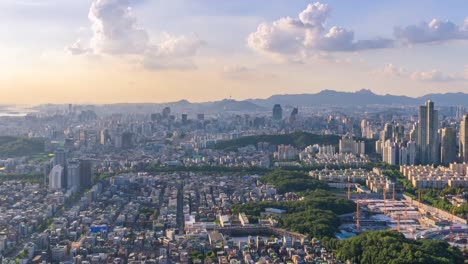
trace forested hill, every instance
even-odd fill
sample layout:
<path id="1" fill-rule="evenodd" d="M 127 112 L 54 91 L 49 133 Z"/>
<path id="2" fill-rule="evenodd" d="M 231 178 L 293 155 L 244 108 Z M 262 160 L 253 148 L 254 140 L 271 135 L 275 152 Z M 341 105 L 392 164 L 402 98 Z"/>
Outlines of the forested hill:
<path id="1" fill-rule="evenodd" d="M 338 145 L 341 136 L 333 135 L 321 135 L 313 134 L 305 132 L 295 132 L 295 133 L 280 135 L 262 135 L 242 137 L 237 139 L 222 141 L 219 142 L 214 145 L 214 149 L 231 150 L 235 150 L 240 147 L 244 147 L 248 145 L 256 145 L 260 142 L 265 142 L 276 145 L 284 144 L 287 145 L 291 145 L 298 148 L 304 148 L 310 145 L 318 144 L 325 145 Z"/>
<path id="2" fill-rule="evenodd" d="M 352 238 L 338 242 L 331 246 L 336 257 L 343 261 L 349 260 L 353 263 L 393 263 L 397 264 L 402 263 L 416 263 L 425 264 L 429 263 L 440 264 L 464 264 L 464 258 L 461 252 L 458 248 L 450 246 L 446 241 L 440 240 L 414 240 L 406 239 L 403 234 L 393 231 L 380 231 L 378 232 L 366 232 Z"/>
<path id="3" fill-rule="evenodd" d="M 43 139 L 35 138 L 33 139 L 17 137 L 7 136 L 0 136 L 0 158 L 7 158 L 25 156 L 33 155 L 44 152 L 45 144 Z"/>

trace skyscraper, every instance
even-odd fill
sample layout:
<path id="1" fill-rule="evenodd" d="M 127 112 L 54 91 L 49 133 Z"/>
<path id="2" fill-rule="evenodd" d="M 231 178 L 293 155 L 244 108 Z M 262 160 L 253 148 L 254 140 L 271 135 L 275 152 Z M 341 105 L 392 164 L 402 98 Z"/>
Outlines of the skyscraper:
<path id="1" fill-rule="evenodd" d="M 59 165 L 63 167 L 61 168 L 65 168 L 66 167 L 66 163 L 67 157 L 66 152 L 63 150 L 58 150 L 54 153 L 53 166 Z"/>
<path id="2" fill-rule="evenodd" d="M 294 123 L 297 119 L 298 111 L 298 107 L 297 107 L 293 108 L 293 109 L 290 115 L 289 121 L 290 123 Z"/>
<path id="3" fill-rule="evenodd" d="M 468 162 L 468 114 L 464 114 L 461 121 L 460 126 L 460 134 L 459 155 L 461 159 L 462 162 Z"/>
<path id="4" fill-rule="evenodd" d="M 64 171 L 63 167 L 59 165 L 55 165 L 52 169 L 49 175 L 49 188 L 52 190 L 58 190 L 63 188 L 63 175 Z"/>
<path id="5" fill-rule="evenodd" d="M 92 185 L 92 164 L 91 160 L 80 160 L 80 185 L 79 183 L 80 188 L 84 188 L 89 187 Z"/>
<path id="6" fill-rule="evenodd" d="M 163 119 L 164 118 L 166 119 L 170 116 L 171 112 L 171 108 L 169 107 L 165 107 L 162 112 Z"/>
<path id="7" fill-rule="evenodd" d="M 280 104 L 275 104 L 273 108 L 273 113 L 272 117 L 274 121 L 278 121 L 282 120 L 282 108 Z"/>
<path id="8" fill-rule="evenodd" d="M 67 189 L 71 189 L 74 188 L 79 189 L 80 187 L 80 162 L 77 160 L 71 160 L 68 162 L 67 171 Z"/>
<path id="9" fill-rule="evenodd" d="M 454 129 L 450 128 L 443 128 L 441 131 L 441 152 L 440 157 L 441 157 L 440 161 L 443 165 L 447 166 L 451 163 L 456 161 L 456 134 Z"/>
<path id="10" fill-rule="evenodd" d="M 438 111 L 434 109 L 434 104 L 432 101 L 428 100 L 425 105 L 419 107 L 419 121 L 418 128 L 417 141 L 419 161 L 422 164 L 428 164 L 430 163 L 435 164 L 439 164 L 439 157 L 438 130 Z"/>

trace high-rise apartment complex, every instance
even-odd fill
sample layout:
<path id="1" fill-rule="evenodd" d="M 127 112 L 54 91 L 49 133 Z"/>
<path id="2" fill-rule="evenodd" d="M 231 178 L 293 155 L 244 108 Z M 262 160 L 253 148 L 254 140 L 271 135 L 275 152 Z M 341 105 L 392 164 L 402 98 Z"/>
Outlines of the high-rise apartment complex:
<path id="1" fill-rule="evenodd" d="M 460 125 L 460 134 L 459 151 L 459 155 L 461 159 L 461 161 L 466 162 L 468 162 L 468 114 L 464 114 L 462 118 Z"/>
<path id="2" fill-rule="evenodd" d="M 438 131 L 438 111 L 434 109 L 434 103 L 430 100 L 426 102 L 425 106 L 419 106 L 419 121 L 417 137 L 417 141 L 419 161 L 422 164 L 439 164 Z"/>
<path id="3" fill-rule="evenodd" d="M 447 166 L 451 163 L 456 161 L 456 133 L 454 129 L 449 127 L 441 129 L 441 150 L 440 155 L 441 159 L 440 160 L 441 164 Z"/>

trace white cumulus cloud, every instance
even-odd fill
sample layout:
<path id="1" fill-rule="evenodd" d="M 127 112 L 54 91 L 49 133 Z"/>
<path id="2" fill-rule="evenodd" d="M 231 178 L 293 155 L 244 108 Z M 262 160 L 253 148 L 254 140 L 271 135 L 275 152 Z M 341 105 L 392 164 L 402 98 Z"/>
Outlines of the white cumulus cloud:
<path id="1" fill-rule="evenodd" d="M 115 55 L 123 55 L 136 56 L 144 67 L 150 69 L 188 69 L 195 68 L 193 58 L 204 42 L 198 39 L 195 35 L 187 36 L 174 36 L 166 33 L 164 40 L 158 42 L 152 41 L 147 30 L 139 25 L 137 19 L 130 6 L 130 0 L 93 0 L 89 12 L 88 17 L 91 23 L 92 36 L 87 49 L 80 39 L 66 49 L 74 55 L 78 55 L 88 52 L 92 52 L 96 54 Z"/>
<path id="2" fill-rule="evenodd" d="M 146 30 L 138 26 L 136 18 L 132 12 L 129 0 L 94 0 L 91 6 L 88 16 L 92 24 L 93 35 L 91 42 L 93 49 L 101 53 L 114 54 L 131 54 L 143 52 L 147 47 L 149 41 L 149 37 Z"/>
<path id="3" fill-rule="evenodd" d="M 263 23 L 258 26 L 257 30 L 249 35 L 247 39 L 247 43 L 249 47 L 256 51 L 276 56 L 291 56 L 294 58 L 302 58 L 311 53 L 323 51 L 331 52 L 338 51 L 354 51 L 370 49 L 386 48 L 393 46 L 393 41 L 389 39 L 380 38 L 369 40 L 355 40 L 353 31 L 342 27 L 334 26 L 327 31 L 325 27 L 325 23 L 330 15 L 330 8 L 324 4 L 317 2 L 307 6 L 307 8 L 300 13 L 297 18 L 285 17 L 277 20 L 271 23 Z"/>
<path id="4" fill-rule="evenodd" d="M 441 42 L 445 41 L 456 40 L 468 39 L 468 18 L 466 18 L 462 27 L 460 27 L 454 23 L 448 20 L 433 19 L 429 22 L 423 22 L 417 25 L 412 25 L 404 27 L 399 27 L 395 28 L 394 33 L 395 37 L 400 40 L 407 43 L 411 44 L 422 43 Z"/>

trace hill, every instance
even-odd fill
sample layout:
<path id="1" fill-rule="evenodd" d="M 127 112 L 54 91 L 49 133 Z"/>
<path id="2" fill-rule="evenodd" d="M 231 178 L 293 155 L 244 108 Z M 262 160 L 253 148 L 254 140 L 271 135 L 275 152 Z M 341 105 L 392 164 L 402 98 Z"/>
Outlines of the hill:
<path id="1" fill-rule="evenodd" d="M 340 106 L 361 105 L 371 105 L 375 104 L 390 105 L 394 104 L 403 105 L 411 105 L 416 104 L 420 101 L 418 99 L 405 96 L 388 95 L 378 95 L 367 89 L 363 89 L 356 92 L 342 92 L 330 90 L 324 90 L 315 94 L 302 94 L 280 95 L 274 95 L 266 99 L 262 99 L 250 100 L 255 104 L 264 106 L 278 103 L 284 105 L 304 106 L 325 105 L 336 105 Z"/>
<path id="2" fill-rule="evenodd" d="M 464 264 L 463 256 L 458 248 L 450 246 L 446 241 L 438 240 L 414 240 L 406 239 L 403 234 L 393 231 L 381 231 L 377 232 L 366 232 L 350 239 L 339 241 L 335 246 L 334 253 L 337 258 L 343 261 L 349 260 L 353 263 L 420 263 L 457 264 L 457 263 Z"/>
<path id="3" fill-rule="evenodd" d="M 330 105 L 341 106 L 377 105 L 421 105 L 429 99 L 435 102 L 439 106 L 446 106 L 461 105 L 468 106 L 468 94 L 464 93 L 448 93 L 430 94 L 419 97 L 413 97 L 393 95 L 388 94 L 382 95 L 376 94 L 367 89 L 363 89 L 355 92 L 345 92 L 329 90 L 324 90 L 315 94 L 296 94 L 274 95 L 266 99 L 254 99 L 249 101 L 257 105 L 267 107 L 271 107 L 275 104 L 298 106 Z"/>
<path id="4" fill-rule="evenodd" d="M 10 158 L 15 157 L 35 155 L 44 152 L 44 140 L 36 138 L 33 139 L 16 137 L 6 136 L 0 136 L 0 158 Z"/>
<path id="5" fill-rule="evenodd" d="M 287 145 L 291 145 L 298 148 L 304 148 L 310 145 L 318 144 L 333 145 L 338 145 L 340 136 L 334 135 L 318 135 L 305 132 L 296 132 L 291 134 L 277 135 L 263 135 L 242 137 L 237 139 L 222 141 L 215 144 L 213 148 L 217 149 L 228 150 L 235 150 L 240 147 L 244 147 L 248 145 L 256 145 L 260 142 L 265 142 L 276 145 L 284 144 Z"/>

